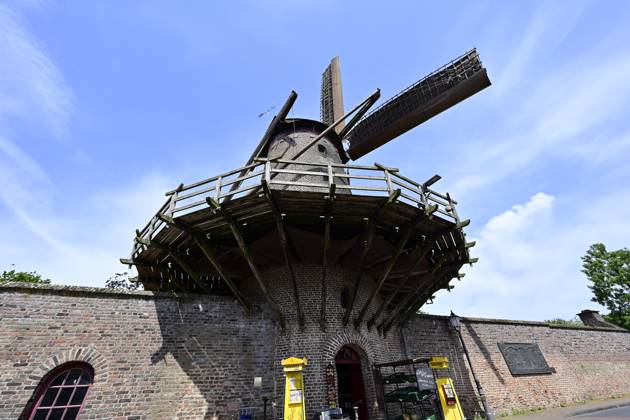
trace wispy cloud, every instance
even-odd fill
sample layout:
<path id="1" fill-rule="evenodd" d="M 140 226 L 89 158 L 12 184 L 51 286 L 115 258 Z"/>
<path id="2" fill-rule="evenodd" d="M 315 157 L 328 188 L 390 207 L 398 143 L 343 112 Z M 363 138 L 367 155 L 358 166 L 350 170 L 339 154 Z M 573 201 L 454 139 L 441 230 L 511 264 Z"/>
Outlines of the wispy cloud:
<path id="1" fill-rule="evenodd" d="M 0 54 L 2 61 L 0 68 L 0 118 L 20 118 L 32 124 L 39 124 L 50 130 L 57 137 L 63 136 L 67 129 L 72 108 L 74 104 L 74 98 L 71 89 L 66 85 L 62 73 L 48 56 L 43 48 L 22 23 L 19 14 L 5 5 L 0 4 Z"/>
<path id="2" fill-rule="evenodd" d="M 615 137 L 604 137 L 593 131 L 626 118 L 624 109 L 630 101 L 630 57 L 626 49 L 617 49 L 612 42 L 594 51 L 589 51 L 547 75 L 529 81 L 528 89 L 506 99 L 497 105 L 508 109 L 508 117 L 499 122 L 481 139 L 462 148 L 462 152 L 457 158 L 457 167 L 461 169 L 454 177 L 460 179 L 453 188 L 460 196 L 468 191 L 487 186 L 518 174 L 542 156 L 570 156 L 575 146 L 583 148 L 590 144 L 595 146 L 600 157 L 607 150 L 613 153 L 620 147 L 626 147 Z M 583 137 L 589 135 L 596 136 L 602 141 L 596 145 Z M 605 144 L 609 140 L 617 143 L 613 145 Z"/>

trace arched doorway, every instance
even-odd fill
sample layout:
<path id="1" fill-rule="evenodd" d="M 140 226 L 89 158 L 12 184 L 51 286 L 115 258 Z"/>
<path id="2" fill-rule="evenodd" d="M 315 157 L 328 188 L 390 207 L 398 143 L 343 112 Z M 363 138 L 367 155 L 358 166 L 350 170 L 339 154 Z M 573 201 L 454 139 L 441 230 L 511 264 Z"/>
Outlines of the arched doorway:
<path id="1" fill-rule="evenodd" d="M 337 377 L 339 407 L 353 419 L 355 419 L 353 407 L 358 406 L 359 420 L 368 420 L 368 413 L 362 369 L 361 360 L 357 352 L 349 346 L 345 346 L 340 349 L 335 358 Z"/>

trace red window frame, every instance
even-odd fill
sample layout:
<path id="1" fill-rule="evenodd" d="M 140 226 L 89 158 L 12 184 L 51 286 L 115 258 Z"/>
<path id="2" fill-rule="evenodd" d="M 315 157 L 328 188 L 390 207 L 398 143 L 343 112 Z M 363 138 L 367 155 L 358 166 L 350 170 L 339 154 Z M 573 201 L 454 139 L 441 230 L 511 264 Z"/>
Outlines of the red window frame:
<path id="1" fill-rule="evenodd" d="M 49 372 L 39 385 L 34 402 L 26 417 L 29 420 L 45 420 L 56 419 L 63 420 L 70 419 L 74 420 L 79 418 L 90 389 L 93 383 L 94 373 L 92 366 L 83 362 L 71 362 L 59 366 Z"/>

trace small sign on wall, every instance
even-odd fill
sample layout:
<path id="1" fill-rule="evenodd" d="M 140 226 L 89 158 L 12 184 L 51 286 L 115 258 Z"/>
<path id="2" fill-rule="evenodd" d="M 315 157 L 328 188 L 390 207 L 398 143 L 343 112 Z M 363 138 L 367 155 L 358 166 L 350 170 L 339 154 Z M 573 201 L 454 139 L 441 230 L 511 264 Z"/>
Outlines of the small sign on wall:
<path id="1" fill-rule="evenodd" d="M 499 348 L 512 375 L 524 375 L 547 374 L 554 373 L 557 371 L 548 365 L 537 343 L 498 343 Z"/>

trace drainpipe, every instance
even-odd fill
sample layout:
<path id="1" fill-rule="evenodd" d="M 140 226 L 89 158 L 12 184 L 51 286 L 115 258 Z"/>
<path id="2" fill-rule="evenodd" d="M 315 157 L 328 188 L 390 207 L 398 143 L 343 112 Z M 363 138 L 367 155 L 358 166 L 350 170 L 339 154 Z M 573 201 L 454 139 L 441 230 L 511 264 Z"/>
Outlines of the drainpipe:
<path id="1" fill-rule="evenodd" d="M 489 420 L 494 420 L 494 416 L 489 406 L 487 401 L 485 392 L 481 384 L 476 375 L 466 346 L 461 333 L 461 319 L 451 311 L 449 319 L 450 324 L 457 333 L 469 366 L 470 371 L 472 375 L 476 385 L 480 399 L 482 403 L 486 419 Z"/>

